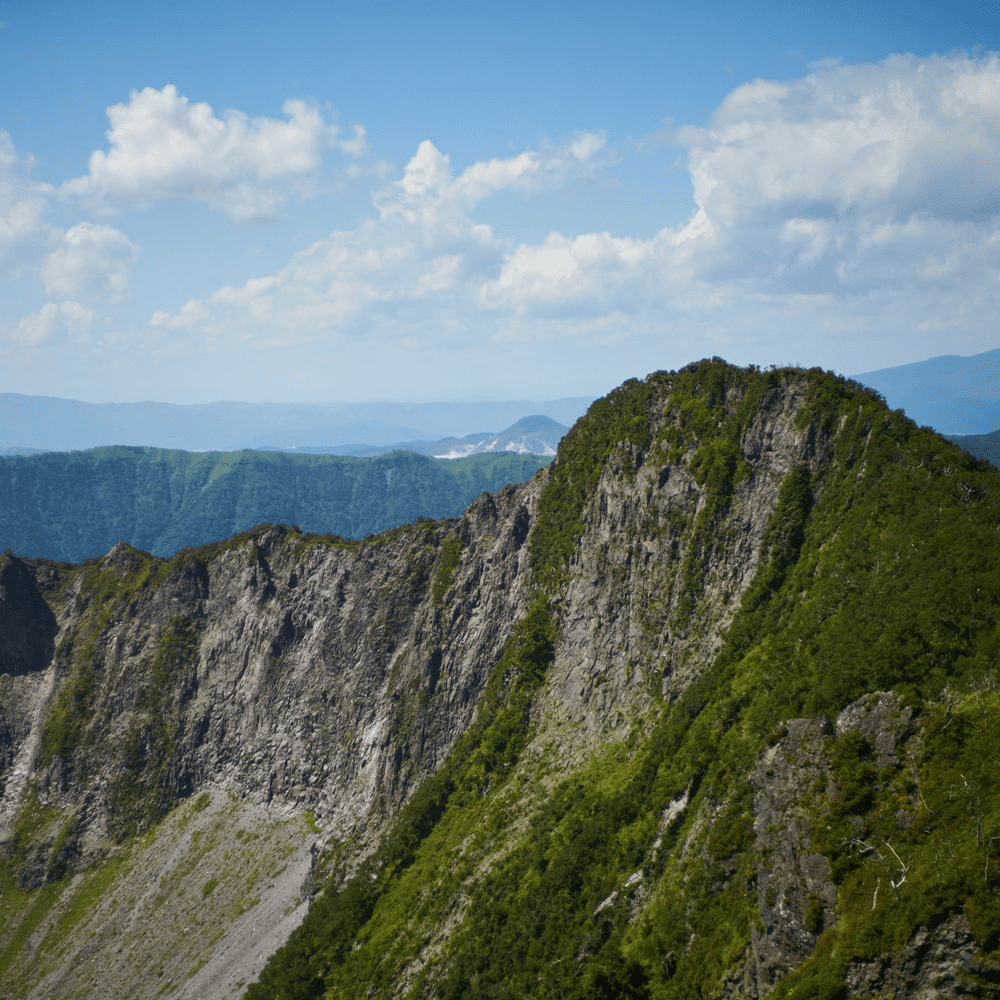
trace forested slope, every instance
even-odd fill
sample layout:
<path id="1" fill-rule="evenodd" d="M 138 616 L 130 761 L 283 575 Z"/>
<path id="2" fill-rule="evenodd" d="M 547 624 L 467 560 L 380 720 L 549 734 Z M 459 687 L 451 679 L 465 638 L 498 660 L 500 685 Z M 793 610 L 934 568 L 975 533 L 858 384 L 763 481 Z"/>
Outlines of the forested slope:
<path id="1" fill-rule="evenodd" d="M 704 363 L 626 386 L 593 406 L 564 440 L 541 495 L 530 545 L 539 597 L 517 629 L 493 675 L 517 680 L 485 700 L 476 724 L 401 815 L 379 850 L 348 882 L 331 884 L 248 997 L 368 996 L 708 997 L 713 995 L 842 997 L 852 981 L 858 994 L 913 995 L 922 985 L 995 994 L 999 965 L 989 955 L 1000 940 L 1000 802 L 988 792 L 1000 777 L 1000 703 L 996 680 L 1000 578 L 1000 474 L 887 407 L 871 392 L 821 373 L 750 372 Z M 738 523 L 730 515 L 762 472 L 760 458 L 774 446 L 759 418 L 782 395 L 801 437 L 800 459 L 786 471 L 759 547 L 754 578 L 739 600 L 718 653 L 693 682 L 677 691 L 660 655 L 641 656 L 641 642 L 620 652 L 655 697 L 622 740 L 590 746 L 567 775 L 558 764 L 560 728 L 542 692 L 570 625 L 560 607 L 586 573 L 579 547 L 615 478 L 631 482 L 649 507 L 641 535 L 611 534 L 619 582 L 652 537 L 674 534 L 676 569 L 664 593 L 648 593 L 641 628 L 664 644 L 702 626 L 699 611 Z M 656 504 L 656 490 L 682 469 L 702 488 L 696 515 L 684 523 L 677 506 Z M 912 944 L 933 927 L 949 928 L 944 948 Z M 792 726 L 797 717 L 818 717 L 814 727 Z"/>
<path id="2" fill-rule="evenodd" d="M 120 540 L 159 556 L 171 556 L 181 548 L 220 540 L 258 524 L 273 522 L 300 525 L 303 530 L 359 538 L 423 517 L 440 518 L 460 515 L 473 497 L 531 477 L 547 460 L 528 455 L 501 454 L 476 456 L 449 463 L 402 451 L 367 459 L 257 451 L 203 453 L 118 446 L 79 451 L 0 457 L 0 552 L 7 548 L 22 556 L 77 561 L 102 555 Z"/>

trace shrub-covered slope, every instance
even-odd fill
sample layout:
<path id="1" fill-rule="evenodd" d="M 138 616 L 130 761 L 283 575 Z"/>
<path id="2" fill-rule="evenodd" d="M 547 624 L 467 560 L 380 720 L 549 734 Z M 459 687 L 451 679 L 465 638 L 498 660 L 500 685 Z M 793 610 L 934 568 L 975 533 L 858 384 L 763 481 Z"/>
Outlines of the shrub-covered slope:
<path id="1" fill-rule="evenodd" d="M 0 966 L 24 995 L 194 996 L 199 975 L 252 997 L 726 997 L 998 994 L 1000 804 L 989 792 L 997 780 L 1000 472 L 888 408 L 873 392 L 819 371 L 737 369 L 715 359 L 629 383 L 592 405 L 539 478 L 475 502 L 459 521 L 415 526 L 361 544 L 267 528 L 163 562 L 121 547 L 92 567 L 10 564 L 10 601 L 20 609 L 44 600 L 55 623 L 52 660 L 0 675 L 0 829 L 9 917 L 0 931 Z M 147 982 L 118 970 L 102 984 L 93 966 L 124 970 L 110 925 L 78 914 L 129 911 L 174 954 L 206 905 L 164 930 L 128 895 L 150 865 L 142 838 L 162 839 L 203 788 L 290 816 L 309 808 L 319 842 L 308 914 L 263 969 L 246 918 L 223 918 L 191 977 Z M 227 867 L 204 860 L 196 878 L 221 899 L 240 898 Z M 244 946 L 244 972 L 225 979 L 225 956 Z M 41 953 L 64 955 L 44 976 Z"/>
<path id="2" fill-rule="evenodd" d="M 782 395 L 804 444 L 800 461 L 786 471 L 759 547 L 756 569 L 709 668 L 672 701 L 656 697 L 621 741 L 592 745 L 569 774 L 547 763 L 561 735 L 544 696 L 519 715 L 530 743 L 485 702 L 478 725 L 405 809 L 380 849 L 350 881 L 330 886 L 248 996 L 635 997 L 758 996 L 780 981 L 780 995 L 839 996 L 851 971 L 861 992 L 886 986 L 864 963 L 889 966 L 918 932 L 958 919 L 974 954 L 1000 941 L 1000 807 L 988 792 L 998 778 L 997 597 L 1000 592 L 1000 476 L 884 405 L 871 394 L 819 372 L 748 372 L 707 363 L 628 385 L 595 405 L 566 438 L 541 495 L 530 547 L 536 578 L 547 594 L 520 626 L 527 636 L 549 637 L 566 624 L 557 610 L 580 570 L 579 545 L 610 467 L 642 484 L 650 535 L 677 530 L 654 492 L 683 468 L 702 489 L 697 514 L 678 530 L 672 608 L 652 623 L 662 639 L 691 627 L 690 613 L 711 582 L 715 559 L 739 527 L 726 519 L 768 449 L 767 430 L 753 427 L 762 409 Z M 759 757 L 787 734 L 787 720 L 805 716 L 834 717 L 866 692 L 894 688 L 907 721 L 899 755 L 878 754 L 880 731 L 822 727 L 814 782 L 808 787 L 751 785 Z M 773 899 L 777 830 L 760 829 L 764 791 L 791 815 L 803 814 L 803 840 L 786 852 L 785 901 Z M 539 638 L 522 672 L 501 660 L 496 674 L 534 679 L 559 655 Z M 968 960 L 963 969 L 966 985 L 997 981 L 992 962 Z M 638 681 L 659 689 L 663 672 L 654 656 L 633 665 Z M 641 559 L 645 536 L 611 537 L 620 555 Z M 795 948 L 766 943 L 787 924 L 800 937 Z M 509 688 L 511 707 L 529 695 L 516 683 Z"/>
<path id="3" fill-rule="evenodd" d="M 368 459 L 255 451 L 197 453 L 149 448 L 115 446 L 88 450 L 0 458 L 0 545 L 26 557 L 76 561 L 101 556 L 120 540 L 158 556 L 171 556 L 182 547 L 206 544 L 263 523 L 278 522 L 301 525 L 304 530 L 360 538 L 423 517 L 440 518 L 460 515 L 469 502 L 484 491 L 496 492 L 509 483 L 524 481 L 548 460 L 528 455 L 500 454 L 476 456 L 449 462 L 400 451 Z"/>

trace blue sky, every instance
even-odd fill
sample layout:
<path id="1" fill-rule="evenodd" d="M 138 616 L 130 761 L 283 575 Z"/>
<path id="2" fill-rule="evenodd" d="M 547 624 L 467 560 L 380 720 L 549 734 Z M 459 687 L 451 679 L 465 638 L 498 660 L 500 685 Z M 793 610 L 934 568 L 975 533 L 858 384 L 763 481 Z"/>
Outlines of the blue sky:
<path id="1" fill-rule="evenodd" d="M 1000 346 L 1000 59 L 1000 3 L 706 3 L 293 4 L 276 11 L 225 4 L 8 4 L 0 13 L 0 390 L 97 401 L 300 401 L 543 398 L 604 393 L 626 378 L 717 354 L 737 363 L 802 363 L 851 374 L 946 353 L 973 354 Z"/>

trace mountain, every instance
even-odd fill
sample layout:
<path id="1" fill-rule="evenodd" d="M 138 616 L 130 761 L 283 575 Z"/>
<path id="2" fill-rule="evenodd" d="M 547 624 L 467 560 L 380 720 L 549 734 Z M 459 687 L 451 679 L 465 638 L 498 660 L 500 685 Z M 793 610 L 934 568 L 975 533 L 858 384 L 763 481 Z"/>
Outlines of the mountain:
<path id="1" fill-rule="evenodd" d="M 871 390 L 820 371 L 738 369 L 715 359 L 628 383 L 593 404 L 561 442 L 556 460 L 529 481 L 476 499 L 460 518 L 409 525 L 357 543 L 268 525 L 163 561 L 123 544 L 83 567 L 5 555 L 0 563 L 0 890 L 0 984 L 14 997 L 528 997 L 741 998 L 1000 995 L 1000 800 L 993 794 L 1000 751 L 1000 695 L 994 673 L 1000 650 L 1000 472 L 887 407 Z"/>
<path id="2" fill-rule="evenodd" d="M 16 448 L 49 451 L 83 450 L 106 445 L 144 446 L 194 451 L 260 449 L 293 450 L 358 445 L 385 447 L 399 441 L 440 438 L 445 435 L 461 435 L 483 427 L 507 426 L 528 413 L 545 413 L 551 418 L 569 424 L 585 411 L 592 398 L 578 397 L 546 401 L 497 401 L 422 403 L 381 402 L 340 404 L 299 404 L 222 402 L 184 405 L 153 402 L 94 404 L 80 401 L 0 392 L 0 449 Z"/>
<path id="3" fill-rule="evenodd" d="M 949 435 L 950 440 L 970 453 L 982 459 L 990 462 L 995 466 L 1000 467 L 1000 429 L 989 434 L 975 435 Z"/>
<path id="4" fill-rule="evenodd" d="M 268 453 L 255 451 L 195 453 L 148 448 L 111 447 L 88 450 L 0 458 L 0 549 L 9 548 L 20 555 L 70 561 L 99 557 L 120 540 L 158 556 L 171 556 L 183 547 L 205 544 L 265 522 L 295 523 L 308 532 L 331 532 L 346 538 L 359 538 L 423 517 L 438 518 L 459 515 L 475 496 L 530 478 L 547 460 L 536 456 L 505 454 L 479 455 L 456 462 L 441 461 L 410 453 L 396 452 L 370 459 Z"/>
<path id="5" fill-rule="evenodd" d="M 559 442 L 569 429 L 542 414 L 522 418 L 503 431 L 496 434 L 483 434 L 467 435 L 461 438 L 447 438 L 431 444 L 429 452 L 439 458 L 455 459 L 474 454 L 509 452 L 547 456 L 554 456 Z M 423 449 L 419 446 L 412 449 L 418 451 Z"/>
<path id="6" fill-rule="evenodd" d="M 984 435 L 1000 428 L 1000 347 L 974 356 L 944 355 L 919 362 L 855 375 L 854 379 L 877 390 L 893 408 L 901 408 L 919 424 L 928 425 L 948 435 Z"/>
<path id="7" fill-rule="evenodd" d="M 504 452 L 545 456 L 554 456 L 559 442 L 569 428 L 543 415 L 534 415 L 522 418 L 501 432 L 486 432 L 430 441 L 415 441 L 399 442 L 391 446 L 350 445 L 326 448 L 306 447 L 294 450 L 306 453 L 328 453 L 358 456 L 374 456 L 392 450 L 405 450 L 438 458 L 457 459 L 471 455 Z"/>

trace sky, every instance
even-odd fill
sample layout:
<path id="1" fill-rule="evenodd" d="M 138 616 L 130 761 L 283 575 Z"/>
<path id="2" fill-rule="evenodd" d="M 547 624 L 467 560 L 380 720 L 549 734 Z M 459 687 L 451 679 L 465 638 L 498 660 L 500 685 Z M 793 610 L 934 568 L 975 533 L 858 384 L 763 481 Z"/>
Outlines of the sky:
<path id="1" fill-rule="evenodd" d="M 548 399 L 605 393 L 627 379 L 716 355 L 738 364 L 800 364 L 851 374 L 947 354 L 976 355 L 1000 343 L 1000 2 L 698 2 L 289 3 L 279 7 L 106 0 L 100 4 L 0 0 L 0 391 L 121 402 Z"/>

